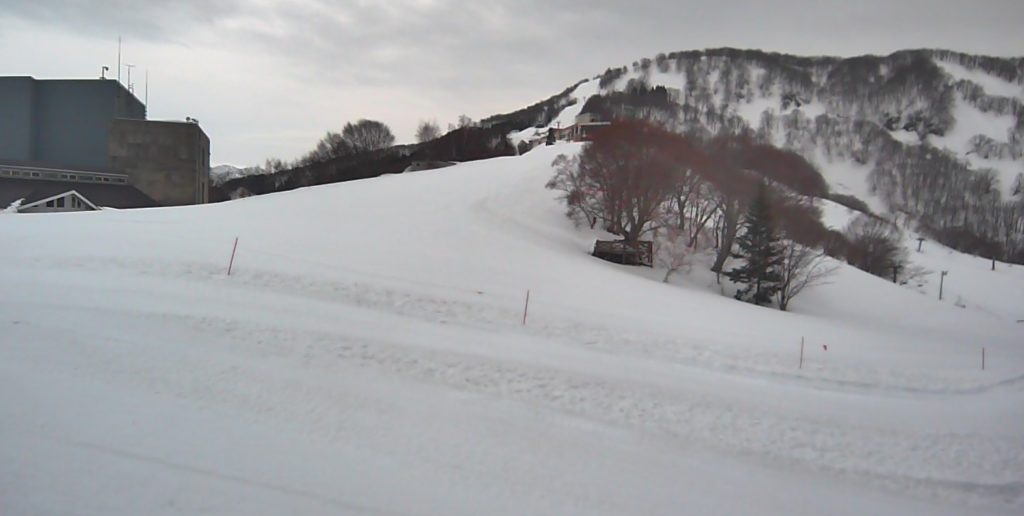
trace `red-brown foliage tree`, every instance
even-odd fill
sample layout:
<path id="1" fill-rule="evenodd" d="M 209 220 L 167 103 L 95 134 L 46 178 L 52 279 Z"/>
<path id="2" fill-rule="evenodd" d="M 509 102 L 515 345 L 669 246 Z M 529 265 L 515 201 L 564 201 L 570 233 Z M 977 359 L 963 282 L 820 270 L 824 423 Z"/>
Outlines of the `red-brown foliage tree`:
<path id="1" fill-rule="evenodd" d="M 764 144 L 752 144 L 748 142 L 743 154 L 744 165 L 747 169 L 756 171 L 766 178 L 786 186 L 797 193 L 807 196 L 826 197 L 828 193 L 828 185 L 818 170 L 804 158 L 797 153 Z"/>
<path id="2" fill-rule="evenodd" d="M 701 155 L 699 148 L 684 137 L 643 121 L 635 120 L 623 120 L 595 133 L 590 142 L 579 155 L 578 160 L 558 160 L 555 165 L 560 169 L 547 187 L 565 191 L 565 198 L 570 207 L 570 214 L 576 213 L 597 220 L 605 230 L 622 237 L 624 241 L 635 242 L 656 227 L 655 223 L 672 191 L 679 170 L 690 166 Z"/>
<path id="3" fill-rule="evenodd" d="M 714 138 L 707 145 L 707 151 L 711 158 L 709 166 L 704 169 L 704 177 L 713 187 L 718 198 L 715 225 L 719 248 L 712 270 L 720 273 L 725 263 L 731 254 L 734 241 L 739 227 L 740 217 L 746 204 L 753 196 L 757 189 L 758 179 L 747 171 L 747 151 L 753 145 L 750 139 L 743 136 L 728 135 Z"/>

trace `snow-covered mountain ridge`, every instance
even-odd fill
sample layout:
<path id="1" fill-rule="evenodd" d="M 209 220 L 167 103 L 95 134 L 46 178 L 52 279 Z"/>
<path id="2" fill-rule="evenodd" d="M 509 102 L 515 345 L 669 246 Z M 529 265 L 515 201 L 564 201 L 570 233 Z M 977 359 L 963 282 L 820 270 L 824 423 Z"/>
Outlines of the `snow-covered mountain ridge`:
<path id="1" fill-rule="evenodd" d="M 534 110 L 493 117 L 484 122 L 492 124 L 529 120 L 529 127 L 511 134 L 514 141 L 529 138 L 549 127 L 571 125 L 579 113 L 593 112 L 605 117 L 640 117 L 656 119 L 678 131 L 703 135 L 748 132 L 759 140 L 796 151 L 819 166 L 834 192 L 860 197 L 877 213 L 895 215 L 919 224 L 950 245 L 1018 261 L 1024 260 L 1024 59 L 984 57 L 939 50 L 910 50 L 889 55 L 847 58 L 790 56 L 753 50 L 717 49 L 657 55 L 605 73 L 539 105 Z"/>
<path id="2" fill-rule="evenodd" d="M 210 171 L 210 176 L 212 185 L 217 186 L 231 180 L 251 175 L 257 175 L 266 173 L 263 168 L 258 166 L 246 167 L 239 167 L 229 164 L 223 164 L 212 167 Z"/>

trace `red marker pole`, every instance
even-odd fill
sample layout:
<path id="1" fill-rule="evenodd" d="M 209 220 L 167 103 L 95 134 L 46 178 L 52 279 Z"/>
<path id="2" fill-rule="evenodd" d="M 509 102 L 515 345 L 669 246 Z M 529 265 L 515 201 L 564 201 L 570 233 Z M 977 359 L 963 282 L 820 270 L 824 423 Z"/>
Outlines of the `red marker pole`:
<path id="1" fill-rule="evenodd" d="M 527 291 L 524 308 L 522 323 L 525 327 L 526 324 L 530 294 L 530 292 L 528 289 Z"/>
<path id="2" fill-rule="evenodd" d="M 232 269 L 238 243 L 238 237 L 236 237 L 233 247 L 229 263 L 229 267 L 226 274 L 230 277 Z"/>

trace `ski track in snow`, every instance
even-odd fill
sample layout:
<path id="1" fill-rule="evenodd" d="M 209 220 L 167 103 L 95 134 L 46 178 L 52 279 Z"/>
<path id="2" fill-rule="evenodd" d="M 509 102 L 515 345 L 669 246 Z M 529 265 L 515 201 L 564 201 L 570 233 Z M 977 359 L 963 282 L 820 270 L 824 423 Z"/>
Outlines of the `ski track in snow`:
<path id="1" fill-rule="evenodd" d="M 791 356 L 769 351 L 760 353 L 723 347 L 726 339 L 721 342 L 673 337 L 651 332 L 621 332 L 590 321 L 534 316 L 528 327 L 520 329 L 518 321 L 522 313 L 488 301 L 488 294 L 479 290 L 472 301 L 427 296 L 421 293 L 377 286 L 368 282 L 344 282 L 259 270 L 234 275 L 226 286 L 370 309 L 420 321 L 459 325 L 482 331 L 507 331 L 511 328 L 529 335 L 557 341 L 563 344 L 616 356 L 646 357 L 665 362 L 746 377 L 758 377 L 775 381 L 797 382 L 804 387 L 890 396 L 939 396 L 980 394 L 995 388 L 1024 385 L 1024 373 L 995 380 L 979 380 L 976 375 L 966 375 L 962 385 L 951 384 L 948 373 L 933 376 L 921 371 L 907 371 L 898 367 L 888 368 L 876 365 L 831 363 L 794 372 Z M 198 263 L 194 264 L 100 260 L 89 262 L 81 260 L 64 261 L 57 259 L 49 267 L 100 271 L 104 270 L 131 271 L 146 276 L 197 281 L 224 281 L 222 270 Z"/>
<path id="2" fill-rule="evenodd" d="M 653 368 L 650 382 L 636 381 L 636 376 L 518 360 L 498 360 L 470 347 L 446 350 L 417 341 L 378 340 L 367 332 L 317 331 L 266 322 L 241 321 L 210 315 L 124 312 L 133 321 L 151 320 L 155 327 L 187 328 L 198 342 L 216 340 L 222 345 L 212 352 L 228 355 L 229 360 L 212 361 L 194 352 L 159 356 L 158 363 L 139 363 L 136 354 L 95 353 L 84 347 L 75 363 L 92 362 L 96 369 L 153 392 L 172 392 L 181 398 L 258 414 L 271 420 L 301 420 L 331 439 L 342 425 L 332 413 L 333 393 L 310 391 L 305 383 L 255 391 L 243 387 L 265 383 L 262 369 L 225 366 L 243 358 L 255 358 L 269 367 L 280 360 L 293 370 L 339 375 L 349 368 L 364 369 L 486 397 L 510 399 L 585 418 L 671 437 L 683 445 L 698 445 L 757 461 L 769 461 L 845 477 L 899 492 L 911 492 L 923 498 L 981 504 L 994 502 L 1019 507 L 1024 499 L 1024 443 L 1020 439 L 941 432 L 923 433 L 869 424 L 859 427 L 812 416 L 788 418 L 722 397 L 689 391 L 685 381 L 675 385 L 672 379 L 695 370 L 822 389 L 828 392 L 858 392 L 880 397 L 977 395 L 999 388 L 1022 389 L 1022 376 L 956 389 L 940 388 L 942 378 L 898 376 L 898 370 L 849 370 L 848 375 L 861 381 L 843 380 L 842 368 L 795 374 L 770 356 L 731 355 L 712 346 L 652 335 L 621 335 L 599 325 L 541 320 L 523 328 L 514 322 L 519 314 L 486 302 L 485 293 L 474 303 L 360 284 L 252 270 L 217 285 L 254 294 L 273 292 L 324 305 L 330 311 L 369 310 L 428 326 L 460 326 L 479 339 L 474 345 L 487 346 L 489 340 L 526 335 L 554 348 L 566 348 L 567 356 L 606 355 L 621 367 Z M 46 266 L 98 271 L 110 270 L 203 284 L 223 277 L 209 266 L 135 261 L 55 262 Z M 103 335 L 116 348 L 127 349 L 138 343 Z M 170 365 L 167 360 L 181 361 L 170 368 L 186 374 L 168 377 L 160 371 Z M 882 386 L 863 377 L 888 381 Z M 320 321 L 326 329 L 334 321 Z"/>

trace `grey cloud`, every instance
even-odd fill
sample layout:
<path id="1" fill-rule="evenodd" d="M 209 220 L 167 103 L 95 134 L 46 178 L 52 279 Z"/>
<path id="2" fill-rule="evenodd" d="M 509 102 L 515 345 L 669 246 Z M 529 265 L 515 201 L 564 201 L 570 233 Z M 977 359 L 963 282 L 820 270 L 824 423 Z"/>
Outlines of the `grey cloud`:
<path id="1" fill-rule="evenodd" d="M 974 2 L 922 0 L 860 0 L 853 2 L 810 0 L 763 1 L 607 0 L 344 0 L 260 1 L 228 0 L 124 1 L 0 0 L 0 24 L 12 17 L 94 37 L 124 36 L 261 58 L 267 73 L 286 74 L 299 86 L 290 102 L 306 113 L 319 109 L 318 100 L 300 89 L 303 83 L 340 94 L 377 89 L 429 106 L 451 113 L 464 112 L 475 117 L 516 109 L 557 92 L 577 80 L 661 52 L 723 46 L 755 48 L 792 53 L 847 55 L 888 52 L 909 47 L 944 47 L 967 52 L 1003 55 L 1024 55 L 1024 42 L 1019 28 L 1024 18 L 1024 2 L 1009 0 Z M 438 113 L 408 113 L 409 119 L 432 118 Z M 382 94 L 366 102 L 388 102 Z M 195 52 L 188 59 L 205 59 L 202 52 Z M 297 115 L 292 131 L 303 118 Z"/>
<path id="2" fill-rule="evenodd" d="M 61 26 L 78 33 L 108 37 L 114 33 L 141 39 L 179 41 L 182 34 L 199 30 L 244 7 L 243 0 L 180 0 L 155 2 L 124 0 L 0 0 L 0 17 L 16 17 L 43 24 Z"/>
<path id="3" fill-rule="evenodd" d="M 502 0 L 392 0 L 385 2 L 358 0 L 257 3 L 240 0 L 204 0 L 148 1 L 0 0 L 0 12 L 49 24 L 60 24 L 74 31 L 176 40 L 201 32 L 241 51 L 255 47 L 305 67 L 311 76 L 376 85 L 409 78 L 455 90 L 517 82 L 522 74 L 544 75 L 587 67 L 587 74 L 658 52 L 727 45 L 802 53 L 837 53 L 888 52 L 902 47 L 942 46 L 967 51 L 1007 54 L 1024 52 L 1024 41 L 1006 41 L 1024 19 L 1022 2 L 1005 0 L 972 3 L 911 0 L 891 1 L 826 2 L 803 0 L 776 2 L 743 1 L 587 0 L 526 0 L 513 3 Z M 270 32 L 229 22 L 248 17 L 279 29 Z"/>

